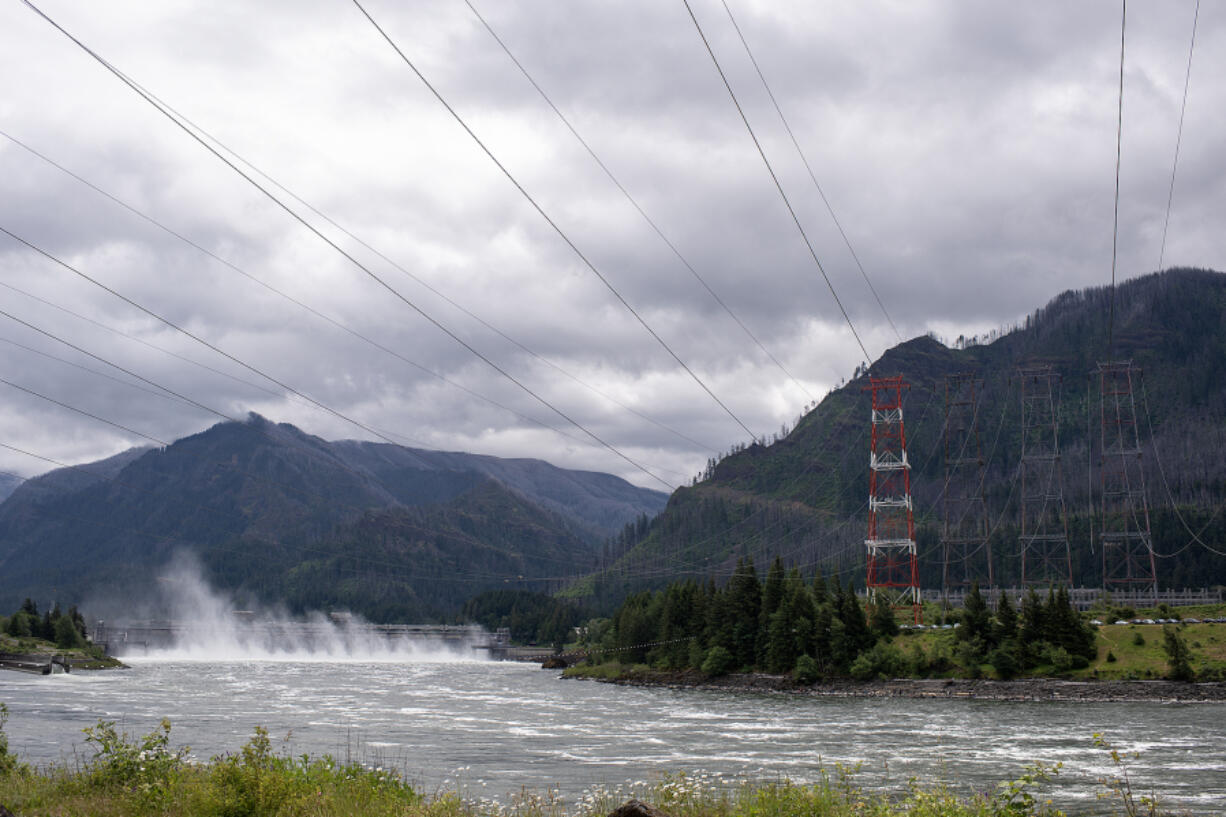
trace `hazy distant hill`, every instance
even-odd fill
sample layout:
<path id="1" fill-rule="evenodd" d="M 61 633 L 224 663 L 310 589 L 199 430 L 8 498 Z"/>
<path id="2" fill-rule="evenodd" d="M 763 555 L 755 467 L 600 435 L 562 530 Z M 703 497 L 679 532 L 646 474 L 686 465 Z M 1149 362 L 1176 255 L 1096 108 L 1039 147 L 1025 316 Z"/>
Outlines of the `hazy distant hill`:
<path id="1" fill-rule="evenodd" d="M 704 479 L 674 493 L 665 512 L 650 524 L 630 527 L 605 550 L 605 571 L 577 585 L 572 592 L 614 602 L 633 590 L 685 576 L 727 575 L 738 556 L 751 554 L 761 567 L 778 553 L 791 564 L 863 581 L 871 405 L 864 373 L 828 395 L 783 438 L 770 445 L 749 445 L 710 465 Z M 944 474 L 945 375 L 972 371 L 985 381 L 978 419 L 987 467 L 985 484 L 997 577 L 1006 583 L 1017 580 L 1017 470 L 1021 439 L 1017 367 L 1051 363 L 1062 377 L 1060 431 L 1066 501 L 1071 514 L 1075 581 L 1092 587 L 1101 581 L 1100 554 L 1091 547 L 1089 528 L 1098 485 L 1097 454 L 1100 423 L 1096 383 L 1090 373 L 1108 356 L 1109 290 L 1065 292 L 1006 334 L 947 346 L 930 337 L 915 338 L 890 350 L 866 373 L 875 376 L 903 375 L 910 387 L 904 401 L 923 584 L 941 586 L 940 505 Z M 1226 274 L 1182 268 L 1133 280 L 1118 287 L 1115 300 L 1114 359 L 1130 359 L 1143 371 L 1135 393 L 1157 552 L 1161 585 L 1179 587 L 1226 583 L 1226 559 L 1192 541 L 1193 533 L 1216 550 L 1226 549 Z"/>
<path id="2" fill-rule="evenodd" d="M 26 595 L 75 601 L 116 588 L 141 584 L 181 548 L 195 553 L 223 586 L 245 590 L 265 600 L 287 600 L 307 606 L 342 594 L 351 609 L 401 617 L 409 611 L 431 616 L 447 614 L 470 595 L 516 576 L 534 577 L 588 569 L 598 543 L 628 521 L 661 510 L 667 497 L 608 475 L 560 469 L 543 462 L 406 449 L 384 444 L 345 441 L 332 443 L 254 415 L 246 423 L 222 423 L 161 449 L 136 449 L 88 466 L 58 470 L 21 484 L 0 506 L 0 610 L 16 606 Z M 354 559 L 378 551 L 378 562 L 365 562 L 358 572 L 393 581 L 401 611 L 353 587 Z M 438 582 L 438 565 L 467 569 L 471 581 Z M 324 593 L 321 580 L 306 579 L 325 567 L 336 572 L 333 583 L 350 590 Z M 346 565 L 328 557 L 352 556 Z M 403 547 L 388 544 L 400 535 Z"/>

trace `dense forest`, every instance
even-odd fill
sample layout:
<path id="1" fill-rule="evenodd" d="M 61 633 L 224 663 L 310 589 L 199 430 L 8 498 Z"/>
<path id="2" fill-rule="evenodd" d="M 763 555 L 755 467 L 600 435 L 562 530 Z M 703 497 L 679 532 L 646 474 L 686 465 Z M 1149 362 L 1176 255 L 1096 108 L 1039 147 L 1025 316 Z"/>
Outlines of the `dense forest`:
<path id="1" fill-rule="evenodd" d="M 587 639 L 597 662 L 608 656 L 624 663 L 638 662 L 669 670 L 695 669 L 714 676 L 736 671 L 791 673 L 806 683 L 823 677 L 850 676 L 860 679 L 903 676 L 923 677 L 954 672 L 978 678 L 987 664 L 1003 679 L 1043 665 L 1056 672 L 1086 667 L 1095 653 L 1095 633 L 1070 603 L 1067 588 L 1051 588 L 1043 598 L 1031 588 L 1018 607 L 1003 593 L 995 610 L 990 610 L 977 586 L 968 594 L 964 608 L 947 620 L 956 623 L 956 649 L 926 651 L 914 638 L 906 649 L 894 611 L 884 606 L 865 608 L 851 586 L 817 576 L 807 582 L 797 569 L 786 570 L 781 559 L 774 560 L 763 582 L 759 579 L 752 559 L 739 560 L 731 580 L 723 587 L 691 580 L 675 582 L 660 591 L 631 594 L 610 619 L 590 624 Z"/>
<path id="2" fill-rule="evenodd" d="M 981 486 L 996 586 L 1020 585 L 1020 462 L 1023 437 L 1019 368 L 1052 366 L 1060 483 L 1067 513 L 1074 585 L 1097 586 L 1103 581 L 1102 549 L 1097 542 L 1102 448 L 1101 398 L 1097 367 L 1102 360 L 1131 360 L 1136 374 L 1133 395 L 1160 587 L 1226 585 L 1226 462 L 1219 455 L 1226 442 L 1226 274 L 1182 268 L 1131 280 L 1116 288 L 1113 345 L 1107 343 L 1111 293 L 1106 287 L 1065 293 L 1009 330 L 984 338 L 959 338 L 950 347 L 927 335 L 896 346 L 825 397 L 781 436 L 733 446 L 727 455 L 710 461 L 694 484 L 677 489 L 664 512 L 652 520 L 633 522 L 603 548 L 601 569 L 573 586 L 571 594 L 608 613 L 629 593 L 659 589 L 676 578 L 728 580 L 738 559 L 751 557 L 762 565 L 779 555 L 806 570 L 862 576 L 867 515 L 870 397 L 864 390 L 869 378 L 901 374 L 908 384 L 904 406 L 922 585 L 939 588 L 943 573 L 944 497 L 967 490 L 947 468 L 946 377 L 967 374 L 978 380 L 974 443 L 984 464 Z"/>

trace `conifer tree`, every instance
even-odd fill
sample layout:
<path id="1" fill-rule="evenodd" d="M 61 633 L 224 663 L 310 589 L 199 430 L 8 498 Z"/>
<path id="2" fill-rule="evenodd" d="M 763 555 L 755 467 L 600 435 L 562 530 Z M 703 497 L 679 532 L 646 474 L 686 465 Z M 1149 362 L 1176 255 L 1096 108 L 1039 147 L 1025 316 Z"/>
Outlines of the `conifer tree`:
<path id="1" fill-rule="evenodd" d="M 766 580 L 762 588 L 757 645 L 756 663 L 764 666 L 768 664 L 767 653 L 771 638 L 770 631 L 772 624 L 772 619 L 779 610 L 783 600 L 785 573 L 781 557 L 776 556 L 769 569 Z"/>
<path id="2" fill-rule="evenodd" d="M 964 599 L 961 623 L 957 636 L 958 641 L 971 642 L 978 638 L 986 648 L 993 644 L 993 636 L 989 608 L 980 591 L 978 583 L 974 583 Z"/>
<path id="3" fill-rule="evenodd" d="M 736 569 L 727 589 L 729 596 L 729 608 L 725 613 L 731 617 L 731 651 L 738 667 L 749 667 L 754 665 L 757 657 L 756 648 L 761 608 L 761 586 L 756 574 L 752 558 L 739 560 Z"/>
<path id="4" fill-rule="evenodd" d="M 995 639 L 998 644 L 1002 644 L 1006 641 L 1016 639 L 1018 632 L 1018 617 L 1007 593 L 1001 592 L 997 605 L 996 616 Z"/>

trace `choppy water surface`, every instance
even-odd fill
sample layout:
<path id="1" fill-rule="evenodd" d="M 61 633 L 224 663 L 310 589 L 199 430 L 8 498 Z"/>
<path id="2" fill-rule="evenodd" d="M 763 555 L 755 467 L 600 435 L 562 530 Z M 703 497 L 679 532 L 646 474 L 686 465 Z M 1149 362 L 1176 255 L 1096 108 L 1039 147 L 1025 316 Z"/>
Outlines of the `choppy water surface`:
<path id="1" fill-rule="evenodd" d="M 80 730 L 100 719 L 117 720 L 131 733 L 145 733 L 166 716 L 173 722 L 172 743 L 190 745 L 197 758 L 238 749 L 260 724 L 291 753 L 331 754 L 399 768 L 428 791 L 460 785 L 469 795 L 497 796 L 526 787 L 557 786 L 569 803 L 590 786 L 652 779 L 666 772 L 706 770 L 736 777 L 814 780 L 836 763 L 862 764 L 858 779 L 866 786 L 903 784 L 910 777 L 959 780 L 984 791 L 1034 761 L 1065 763 L 1053 795 L 1058 805 L 1074 811 L 1095 811 L 1096 778 L 1111 772 L 1104 752 L 1091 746 L 1091 735 L 1100 731 L 1120 747 L 1142 753 L 1130 763 L 1130 775 L 1143 786 L 1155 785 L 1164 806 L 1181 812 L 1226 814 L 1226 707 L 1218 704 L 1001 702 L 954 700 L 853 699 L 636 688 L 558 679 L 558 674 L 528 665 L 482 662 L 433 662 L 181 661 L 145 660 L 124 671 L 38 677 L 10 673 L 0 674 L 0 700 L 9 704 L 11 747 L 27 760 L 42 763 L 89 755 Z"/>

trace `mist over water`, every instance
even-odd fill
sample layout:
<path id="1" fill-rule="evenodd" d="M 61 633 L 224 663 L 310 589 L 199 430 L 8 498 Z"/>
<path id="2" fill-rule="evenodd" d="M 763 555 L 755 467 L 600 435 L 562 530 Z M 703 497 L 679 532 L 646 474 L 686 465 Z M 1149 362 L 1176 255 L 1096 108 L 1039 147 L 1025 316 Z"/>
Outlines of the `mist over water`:
<path id="1" fill-rule="evenodd" d="M 185 662 L 289 662 L 428 663 L 488 660 L 488 651 L 481 649 L 489 636 L 478 628 L 460 626 L 425 630 L 381 628 L 352 613 L 289 615 L 286 611 L 245 604 L 209 586 L 196 563 L 182 555 L 158 581 L 156 594 L 136 609 L 160 614 L 142 619 L 126 617 L 108 623 L 108 650 L 128 663 L 170 661 Z"/>

